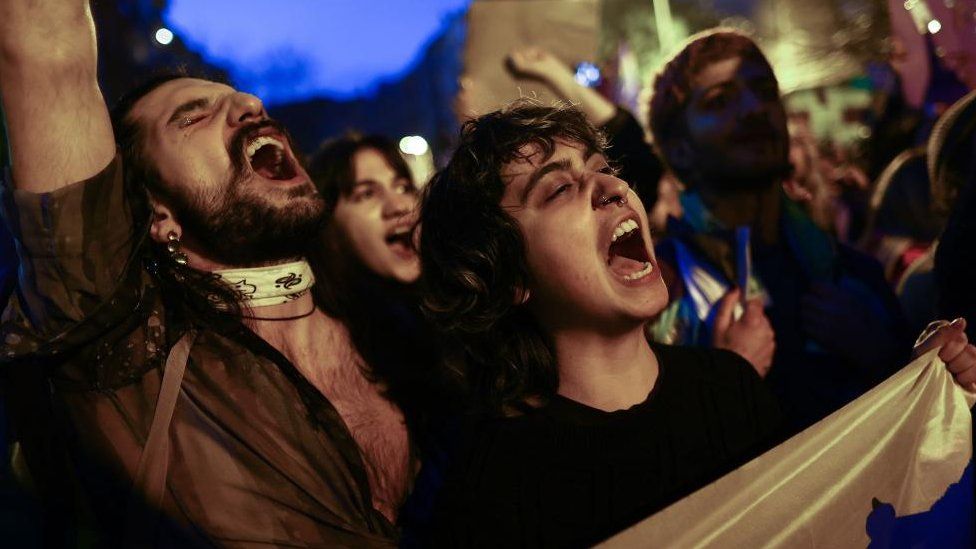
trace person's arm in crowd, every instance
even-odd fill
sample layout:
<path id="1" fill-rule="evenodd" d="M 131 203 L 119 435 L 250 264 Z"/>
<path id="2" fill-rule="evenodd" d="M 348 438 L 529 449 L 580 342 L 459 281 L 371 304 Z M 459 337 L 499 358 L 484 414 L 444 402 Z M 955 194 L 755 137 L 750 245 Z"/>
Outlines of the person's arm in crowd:
<path id="1" fill-rule="evenodd" d="M 581 110 L 592 124 L 601 128 L 608 138 L 607 159 L 620 170 L 620 178 L 632 185 L 646 208 L 650 211 L 657 199 L 658 183 L 663 173 L 663 165 L 645 139 L 643 129 L 631 113 L 613 103 L 595 90 L 576 82 L 574 74 L 569 67 L 549 52 L 537 47 L 526 47 L 512 52 L 509 57 L 509 68 L 518 76 L 530 78 L 539 81 L 552 90 L 554 94 Z"/>
<path id="2" fill-rule="evenodd" d="M 0 5 L 0 94 L 6 117 L 10 144 L 13 183 L 16 189 L 38 193 L 54 191 L 71 183 L 91 177 L 107 166 L 115 154 L 115 144 L 108 112 L 97 83 L 97 56 L 94 24 L 87 0 L 4 0 Z"/>
<path id="3" fill-rule="evenodd" d="M 94 22 L 88 0 L 0 0 L 0 99 L 6 117 L 12 168 L 2 206 L 5 220 L 18 244 L 18 288 L 5 313 L 0 329 L 3 333 L 2 360 L 13 360 L 30 354 L 61 352 L 90 339 L 107 327 L 128 318 L 140 295 L 140 264 L 133 254 L 143 237 L 134 230 L 134 216 L 148 216 L 141 203 L 133 202 L 124 185 L 122 163 L 118 161 L 110 117 L 97 82 L 97 58 Z M 107 301 L 114 303 L 111 307 L 100 307 Z"/>
<path id="4" fill-rule="evenodd" d="M 948 369 L 958 384 L 972 391 L 976 391 L 976 346 L 970 344 L 966 332 L 967 321 L 960 317 L 951 322 L 938 321 L 937 328 L 930 330 L 921 337 L 913 352 L 913 357 L 917 357 L 934 348 L 941 347 L 939 358 L 945 362 Z"/>
<path id="5" fill-rule="evenodd" d="M 518 76 L 523 76 L 538 80 L 550 88 L 559 97 L 571 103 L 583 112 L 589 121 L 596 126 L 602 126 L 611 120 L 616 112 L 616 106 L 596 91 L 577 82 L 570 68 L 548 51 L 537 47 L 526 47 L 512 52 L 509 56 L 510 69 Z"/>

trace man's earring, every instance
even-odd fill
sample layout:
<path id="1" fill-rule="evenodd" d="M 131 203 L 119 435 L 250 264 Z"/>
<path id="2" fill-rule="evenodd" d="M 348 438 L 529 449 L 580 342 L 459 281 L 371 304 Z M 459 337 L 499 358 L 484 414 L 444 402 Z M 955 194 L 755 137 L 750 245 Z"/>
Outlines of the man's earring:
<path id="1" fill-rule="evenodd" d="M 181 251 L 181 243 L 179 237 L 175 231 L 170 231 L 167 236 L 167 243 L 166 248 L 174 262 L 182 266 L 186 266 L 188 263 L 188 256 Z"/>

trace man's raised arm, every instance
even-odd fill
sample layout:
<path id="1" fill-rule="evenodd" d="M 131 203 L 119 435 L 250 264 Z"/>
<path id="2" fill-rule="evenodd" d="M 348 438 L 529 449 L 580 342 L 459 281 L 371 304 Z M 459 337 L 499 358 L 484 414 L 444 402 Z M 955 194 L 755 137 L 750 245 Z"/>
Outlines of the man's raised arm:
<path id="1" fill-rule="evenodd" d="M 108 112 L 97 82 L 97 54 L 94 24 L 87 0 L 0 0 L 0 96 L 6 116 L 12 157 L 13 182 L 16 188 L 38 193 L 52 191 L 95 175 L 109 164 L 115 153 L 115 144 Z"/>

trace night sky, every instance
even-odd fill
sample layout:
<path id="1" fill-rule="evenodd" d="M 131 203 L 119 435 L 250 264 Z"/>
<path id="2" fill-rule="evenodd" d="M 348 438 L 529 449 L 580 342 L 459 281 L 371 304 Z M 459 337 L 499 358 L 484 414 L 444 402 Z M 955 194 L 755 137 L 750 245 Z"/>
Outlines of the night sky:
<path id="1" fill-rule="evenodd" d="M 179 37 L 211 61 L 227 69 L 240 88 L 256 94 L 272 104 L 323 96 L 340 99 L 369 93 L 378 83 L 401 76 L 418 60 L 426 43 L 438 34 L 447 15 L 466 8 L 470 0 L 292 0 L 277 2 L 246 0 L 171 0 L 166 18 L 168 24 Z"/>

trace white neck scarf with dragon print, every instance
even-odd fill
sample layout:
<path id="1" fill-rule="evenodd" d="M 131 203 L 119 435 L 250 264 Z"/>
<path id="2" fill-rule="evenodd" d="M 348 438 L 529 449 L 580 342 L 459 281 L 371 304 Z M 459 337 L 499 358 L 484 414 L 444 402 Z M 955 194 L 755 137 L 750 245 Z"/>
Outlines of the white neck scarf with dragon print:
<path id="1" fill-rule="evenodd" d="M 250 308 L 262 307 L 287 303 L 300 298 L 313 286 L 315 279 L 310 266 L 306 260 L 264 267 L 222 270 L 213 272 L 237 293 L 239 301 Z"/>

